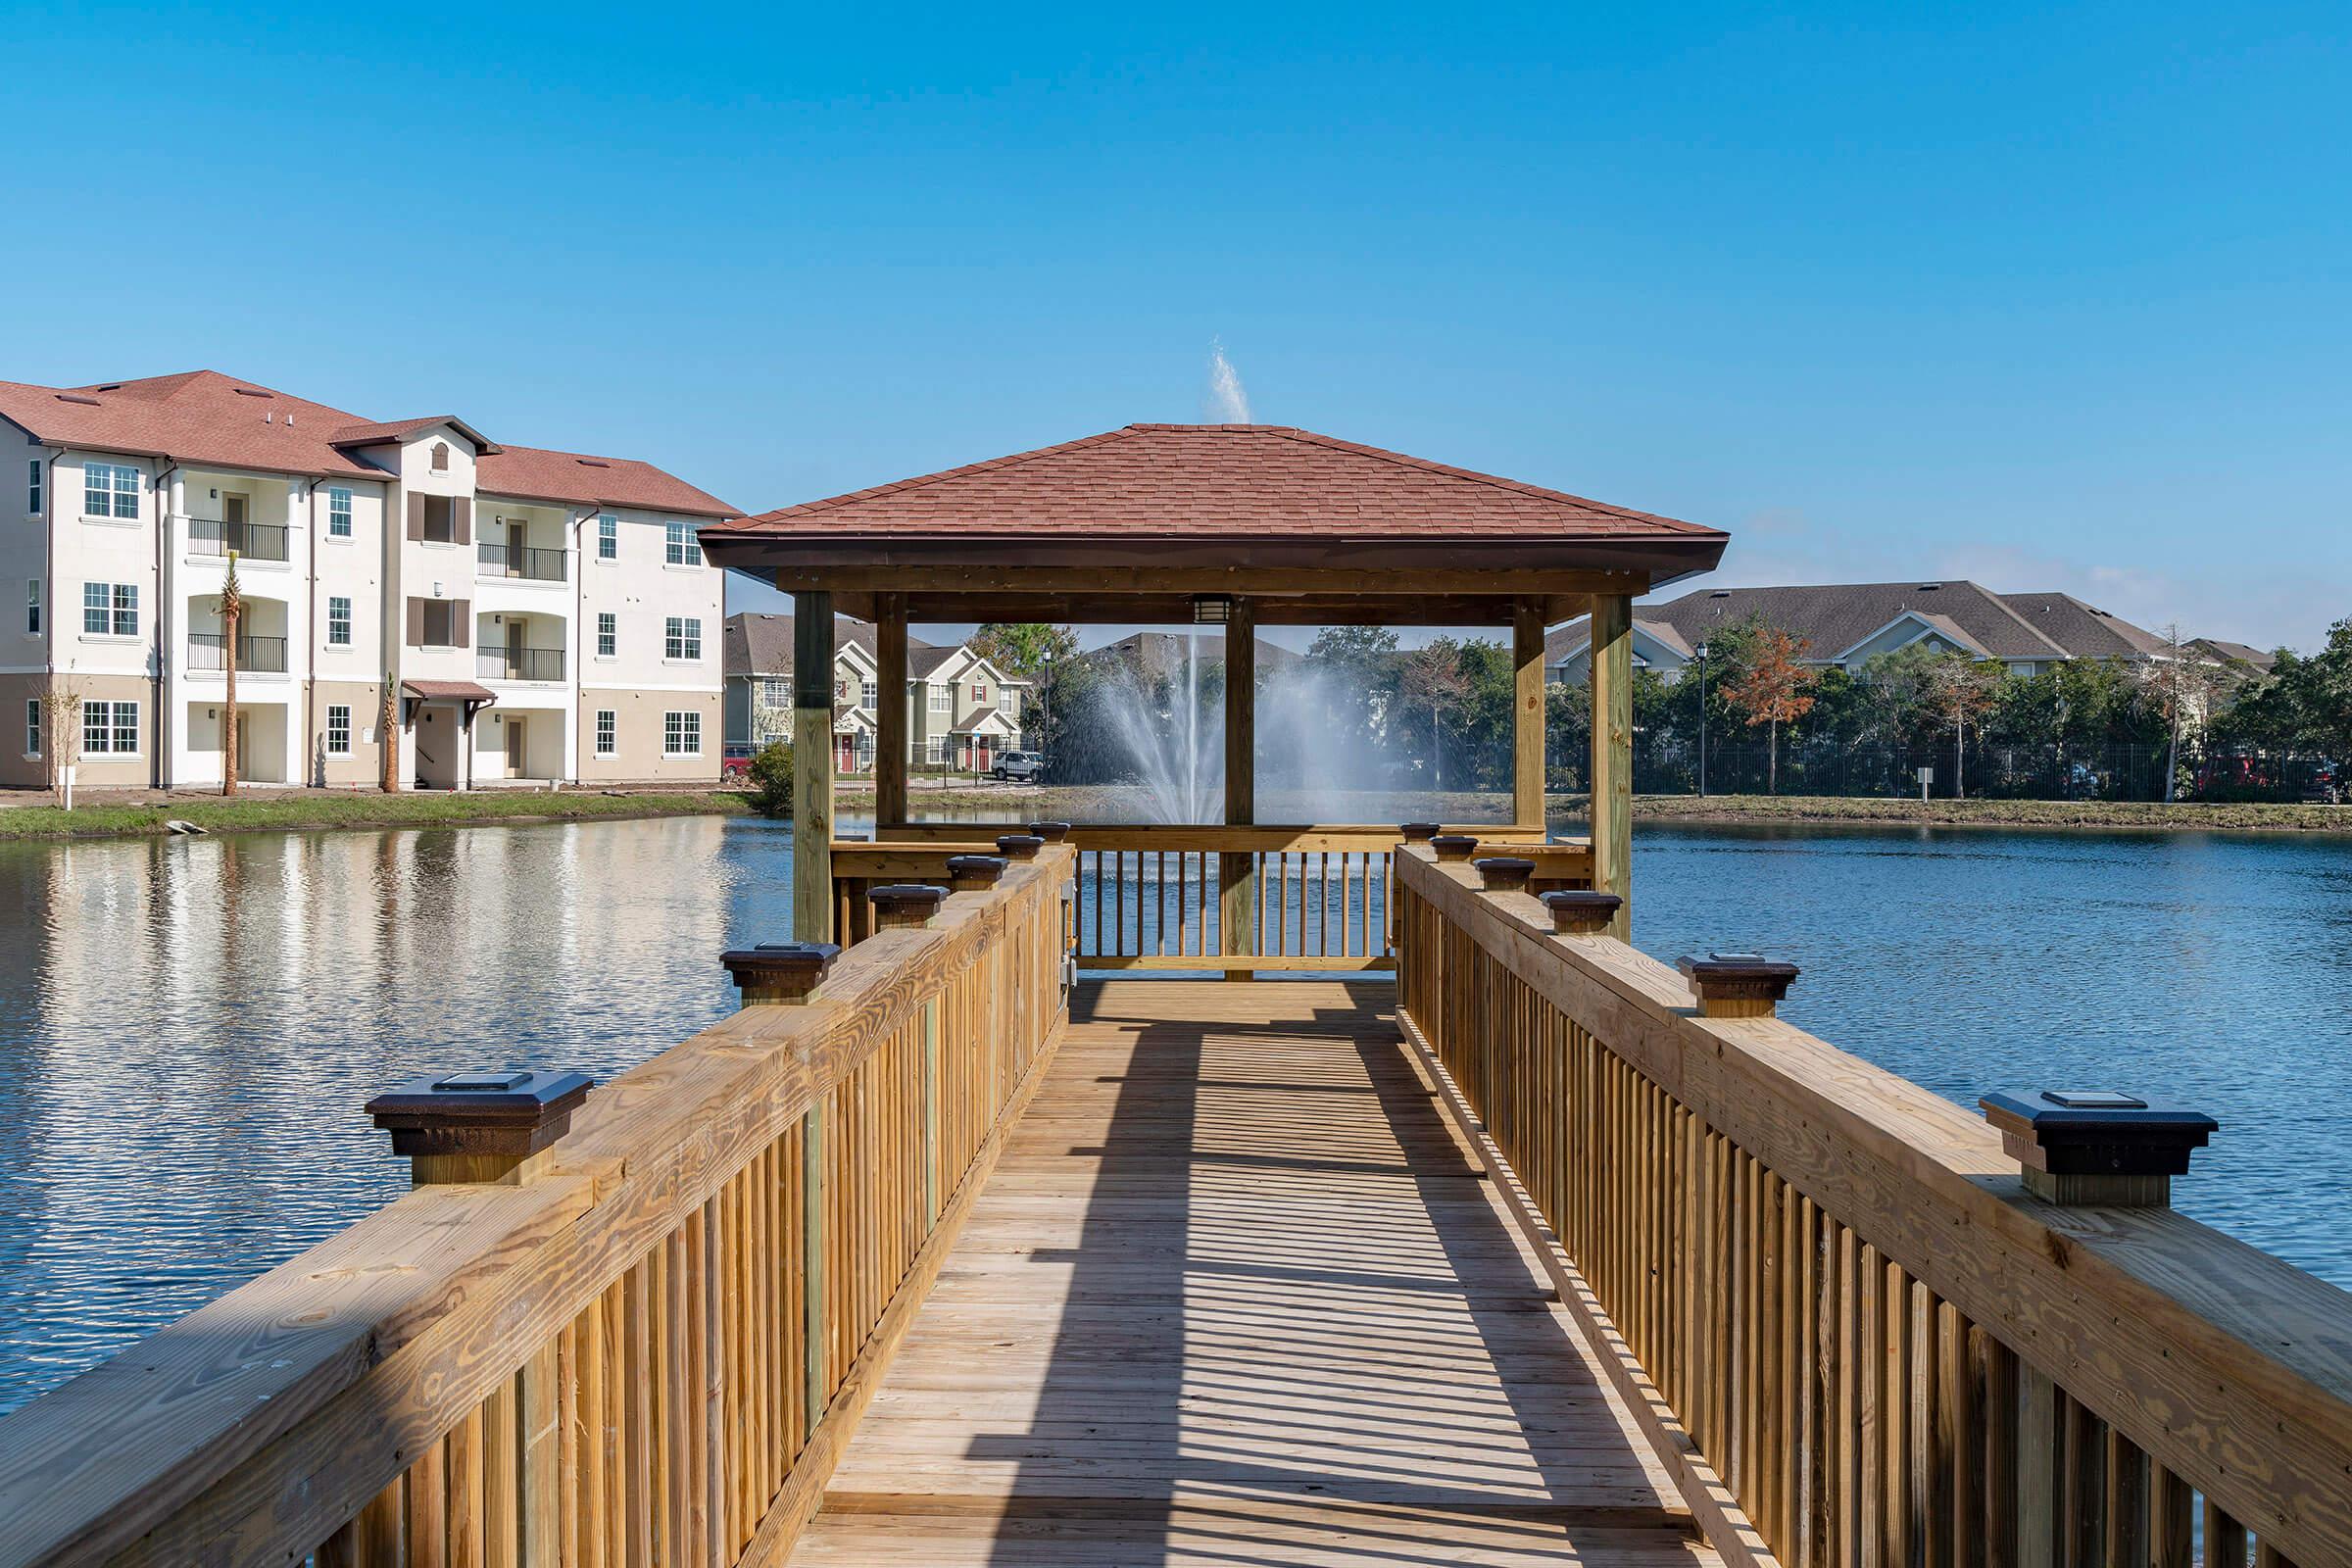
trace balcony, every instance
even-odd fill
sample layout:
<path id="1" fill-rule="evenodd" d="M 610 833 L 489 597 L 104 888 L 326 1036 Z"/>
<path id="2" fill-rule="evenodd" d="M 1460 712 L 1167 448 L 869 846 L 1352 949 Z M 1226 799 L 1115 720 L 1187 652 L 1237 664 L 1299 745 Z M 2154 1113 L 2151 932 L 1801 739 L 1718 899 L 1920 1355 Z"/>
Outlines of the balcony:
<path id="1" fill-rule="evenodd" d="M 194 555 L 225 557 L 232 552 L 241 558 L 272 562 L 289 561 L 289 530 L 286 526 L 192 517 L 187 519 L 189 535 L 189 552 Z"/>
<path id="2" fill-rule="evenodd" d="M 559 682 L 564 679 L 564 650 L 477 646 L 477 678 L 488 680 Z"/>
<path id="3" fill-rule="evenodd" d="M 240 636 L 236 640 L 236 662 L 239 672 L 283 673 L 287 670 L 288 640 L 281 636 Z M 189 633 L 188 668 L 198 671 L 221 671 L 225 669 L 225 636 L 219 634 Z"/>
<path id="4" fill-rule="evenodd" d="M 551 582 L 567 581 L 566 550 L 531 548 L 484 540 L 477 544 L 477 576 L 491 578 L 514 578 Z"/>

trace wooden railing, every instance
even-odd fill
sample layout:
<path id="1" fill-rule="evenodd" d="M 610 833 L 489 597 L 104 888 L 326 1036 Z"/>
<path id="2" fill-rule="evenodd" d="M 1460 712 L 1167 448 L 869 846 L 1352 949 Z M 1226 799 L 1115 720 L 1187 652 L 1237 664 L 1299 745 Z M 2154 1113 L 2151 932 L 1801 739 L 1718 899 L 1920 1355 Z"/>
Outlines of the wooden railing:
<path id="1" fill-rule="evenodd" d="M 1443 1093 L 1522 1207 L 1568 1303 L 1620 1357 L 1612 1373 L 1723 1543 L 1792 1564 L 2027 1568 L 2205 1568 L 2352 1563 L 2352 1297 L 2163 1207 L 2069 1207 L 2028 1197 L 1999 1135 L 1973 1114 L 1771 1017 L 1696 1017 L 1685 978 L 1606 936 L 1560 935 L 1533 897 L 1479 891 L 1477 877 L 1412 847 L 1396 862 L 1401 1019 L 1409 1040 L 1430 1054 Z"/>
<path id="2" fill-rule="evenodd" d="M 897 1340 L 1054 1046 L 1062 1019 L 1060 909 L 1070 852 L 1054 849 L 986 892 L 954 895 L 923 929 L 884 930 L 840 958 L 813 1001 L 749 1006 L 592 1093 L 562 1138 L 504 1182 L 423 1187 L 0 1422 L 0 1563 L 317 1564 L 368 1568 L 515 1564 L 773 1564 L 787 1554 Z"/>
<path id="3" fill-rule="evenodd" d="M 1399 837 L 1396 826 L 1108 824 L 1072 826 L 1067 839 L 1078 849 L 1074 903 L 1074 951 L 1082 966 L 1092 969 L 1302 971 L 1387 969 L 1393 966 L 1390 857 Z M 931 860 L 916 857 L 915 845 L 931 856 L 993 853 L 995 833 L 1022 831 L 1018 825 L 914 824 L 883 828 L 883 845 L 836 847 L 837 908 L 854 918 L 860 890 L 875 875 L 939 874 Z M 1479 835 L 1500 852 L 1539 858 L 1538 888 L 1591 886 L 1591 847 L 1581 841 L 1544 845 L 1537 831 L 1491 824 L 1452 830 Z M 1234 858 L 1244 858 L 1251 893 L 1250 929 L 1231 947 L 1224 942 L 1219 896 Z"/>

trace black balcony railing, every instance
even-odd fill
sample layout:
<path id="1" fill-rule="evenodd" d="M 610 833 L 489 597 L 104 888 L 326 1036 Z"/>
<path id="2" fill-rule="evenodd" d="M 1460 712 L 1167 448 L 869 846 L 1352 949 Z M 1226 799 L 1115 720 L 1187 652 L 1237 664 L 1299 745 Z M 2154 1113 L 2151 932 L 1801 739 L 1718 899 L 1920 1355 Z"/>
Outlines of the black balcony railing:
<path id="1" fill-rule="evenodd" d="M 281 673 L 286 671 L 288 643 L 285 637 L 240 635 L 235 646 L 239 672 Z M 224 670 L 226 638 L 222 635 L 190 633 L 189 668 L 196 670 Z"/>
<path id="2" fill-rule="evenodd" d="M 560 549 L 542 549 L 482 541 L 477 544 L 478 574 L 556 582 L 566 581 L 566 551 Z"/>
<path id="3" fill-rule="evenodd" d="M 561 649 L 518 649 L 502 647 L 478 646 L 477 651 L 477 676 L 486 679 L 532 681 L 562 681 L 564 677 L 564 651 Z"/>
<path id="4" fill-rule="evenodd" d="M 191 517 L 188 521 L 191 553 L 201 555 L 225 556 L 232 551 L 242 558 L 282 563 L 289 559 L 289 529 L 285 526 Z"/>

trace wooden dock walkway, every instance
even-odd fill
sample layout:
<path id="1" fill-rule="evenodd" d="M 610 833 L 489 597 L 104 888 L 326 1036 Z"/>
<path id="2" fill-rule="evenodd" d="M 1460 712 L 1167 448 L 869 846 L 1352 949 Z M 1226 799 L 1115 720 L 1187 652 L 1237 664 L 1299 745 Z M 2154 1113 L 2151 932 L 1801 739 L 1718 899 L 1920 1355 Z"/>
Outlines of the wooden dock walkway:
<path id="1" fill-rule="evenodd" d="M 1111 981 L 1080 987 L 1066 1038 L 848 1447 L 793 1562 L 969 1564 L 1444 1563 L 1649 1565 L 1715 1563 L 1666 1471 L 1644 1445 L 1397 1037 L 1385 983 Z"/>

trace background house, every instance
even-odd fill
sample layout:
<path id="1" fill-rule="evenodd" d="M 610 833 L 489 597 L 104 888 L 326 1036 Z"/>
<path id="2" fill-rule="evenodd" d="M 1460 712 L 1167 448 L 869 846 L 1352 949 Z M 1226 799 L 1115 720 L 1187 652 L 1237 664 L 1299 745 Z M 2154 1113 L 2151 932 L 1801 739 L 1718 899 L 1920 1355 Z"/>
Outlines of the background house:
<path id="1" fill-rule="evenodd" d="M 1633 627 L 1636 662 L 1675 679 L 1711 633 L 1758 616 L 1808 644 L 1805 662 L 1859 671 L 1871 658 L 1913 645 L 2001 662 L 2012 674 L 2032 676 L 2055 664 L 2081 660 L 2135 661 L 2165 656 L 2168 644 L 2156 634 L 2063 593 L 1999 594 L 1970 580 L 1695 590 L 1670 602 L 1638 607 Z M 1585 679 L 1590 644 L 1589 623 L 1582 616 L 1555 629 L 1546 640 L 1547 676 L 1553 682 L 1575 684 Z"/>
<path id="2" fill-rule="evenodd" d="M 933 644 L 908 635 L 906 703 L 912 766 L 986 772 L 1004 753 L 1022 749 L 1022 712 L 1031 683 L 1005 675 L 965 644 Z M 748 748 L 792 739 L 794 616 L 744 612 L 727 617 L 724 630 L 725 736 L 729 748 Z M 878 663 L 872 625 L 836 616 L 833 745 L 837 772 L 869 771 L 879 730 Z"/>

